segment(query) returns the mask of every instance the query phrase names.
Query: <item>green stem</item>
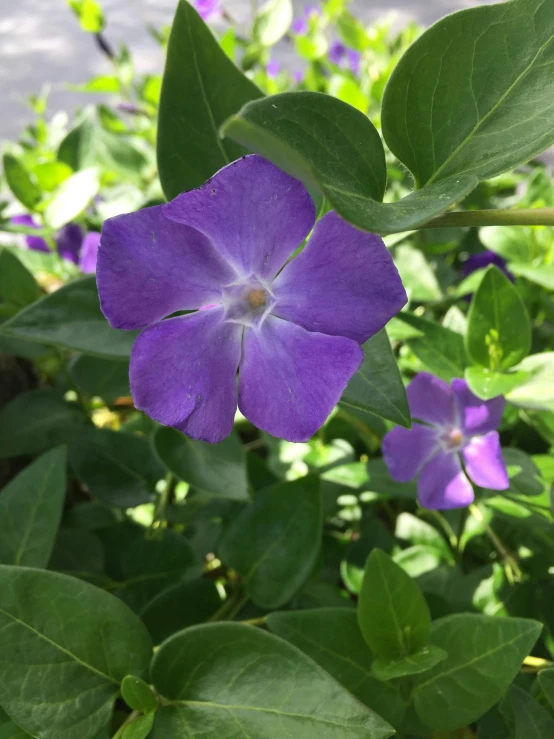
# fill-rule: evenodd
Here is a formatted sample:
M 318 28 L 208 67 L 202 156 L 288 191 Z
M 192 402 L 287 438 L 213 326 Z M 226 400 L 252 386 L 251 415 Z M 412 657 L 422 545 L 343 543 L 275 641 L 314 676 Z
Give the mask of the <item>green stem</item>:
M 522 572 L 516 560 L 506 547 L 502 541 L 486 521 L 479 507 L 475 504 L 470 504 L 469 510 L 472 516 L 484 526 L 484 530 L 503 561 L 504 568 L 508 582 L 512 585 L 516 582 L 521 582 L 523 578 Z
M 234 617 L 241 609 L 247 601 L 249 599 L 239 591 L 237 591 L 228 597 L 219 608 L 207 621 L 210 622 L 215 622 L 227 620 L 232 620 Z
M 111 739 L 120 739 L 123 735 L 124 730 L 140 715 L 138 711 L 133 711 L 127 718 L 120 727 Z
M 471 227 L 513 225 L 524 226 L 554 226 L 554 208 L 523 208 L 521 209 L 496 209 L 449 212 L 433 218 L 419 226 L 415 226 L 415 230 L 451 227 Z

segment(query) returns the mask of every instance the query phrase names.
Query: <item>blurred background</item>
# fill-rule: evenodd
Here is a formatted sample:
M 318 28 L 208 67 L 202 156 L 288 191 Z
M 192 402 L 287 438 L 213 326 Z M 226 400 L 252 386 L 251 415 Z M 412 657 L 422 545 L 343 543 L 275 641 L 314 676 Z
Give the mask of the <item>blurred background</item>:
M 95 75 L 110 73 L 110 62 L 99 51 L 92 36 L 83 33 L 65 0 L 0 0 L 0 88 L 2 100 L 2 115 L 0 119 L 0 139 L 16 137 L 31 116 L 25 102 L 30 94 L 40 92 L 45 85 L 50 85 L 48 108 L 50 113 L 58 109 L 72 111 L 78 106 L 91 101 L 90 95 L 81 95 L 68 89 L 68 85 L 82 83 Z M 163 51 L 147 31 L 149 25 L 159 28 L 170 23 L 178 0 L 101 0 L 108 23 L 104 34 L 115 48 L 124 41 L 132 50 L 137 71 L 141 73 L 162 72 Z M 365 23 L 394 11 L 396 15 L 395 25 L 402 28 L 410 19 L 428 25 L 447 13 L 491 0 L 376 0 L 356 0 L 349 6 L 353 13 Z M 246 0 L 228 0 L 222 4 L 240 24 L 248 25 L 252 5 Z M 300 11 L 305 4 L 294 0 L 295 10 Z M 287 47 L 282 41 L 280 52 L 286 59 Z

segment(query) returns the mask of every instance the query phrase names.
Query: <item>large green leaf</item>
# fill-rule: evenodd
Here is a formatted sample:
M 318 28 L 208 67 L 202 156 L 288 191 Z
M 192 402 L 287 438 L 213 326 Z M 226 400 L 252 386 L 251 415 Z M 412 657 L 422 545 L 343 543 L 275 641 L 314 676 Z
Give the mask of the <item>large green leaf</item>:
M 185 735 L 192 738 L 213 739 L 247 737 L 266 739 L 288 736 L 299 739 L 384 739 L 393 733 L 392 728 L 381 718 L 356 700 L 333 679 L 300 651 L 286 642 L 268 633 L 239 624 L 224 623 L 193 627 L 177 634 L 162 645 L 155 655 L 152 665 L 152 681 L 156 690 L 171 703 L 159 709 L 156 715 L 152 739 L 164 739 Z
M 542 625 L 535 621 L 525 619 L 494 617 L 472 614 L 456 614 L 440 619 L 433 623 L 430 643 L 446 651 L 449 656 L 430 672 L 422 675 L 414 690 L 415 707 L 419 718 L 432 729 L 454 729 L 467 725 L 483 714 L 499 700 L 520 669 L 523 660 L 533 646 L 541 632 Z
M 60 228 L 80 215 L 97 193 L 99 188 L 99 175 L 96 168 L 88 168 L 75 173 L 61 184 L 44 211 L 45 221 L 53 228 Z
M 392 421 L 404 427 L 409 428 L 411 424 L 411 418 L 405 390 L 396 361 L 384 328 L 362 345 L 364 356 L 363 363 L 348 385 L 341 398 L 341 403 L 346 409 L 353 408 L 358 411 L 372 413 Z
M 41 192 L 31 179 L 28 173 L 19 160 L 13 155 L 6 153 L 3 157 L 3 170 L 6 181 L 13 195 L 29 210 L 34 210 L 41 198 Z
M 219 135 L 219 126 L 245 103 L 261 96 L 261 91 L 241 73 L 220 47 L 217 41 L 191 4 L 184 0 L 180 0 L 174 20 L 169 41 L 160 103 L 157 146 L 158 166 L 161 183 L 167 198 L 172 199 L 181 192 L 201 185 L 222 167 L 244 154 L 244 149 L 231 142 L 222 142 Z
M 225 532 L 219 546 L 219 555 L 224 563 L 236 569 L 245 579 L 247 592 L 252 600 L 259 606 L 269 609 L 277 608 L 287 602 L 305 582 L 314 568 L 321 544 L 322 522 L 322 504 L 318 479 L 313 475 L 291 482 L 279 483 L 257 494 L 254 502 L 246 506 Z
M 83 430 L 74 436 L 69 445 L 69 462 L 76 476 L 88 488 L 91 493 L 109 504 L 125 508 L 136 506 L 151 500 L 157 482 L 164 477 L 164 468 L 157 459 L 149 439 L 135 434 L 92 427 Z
M 271 631 L 291 643 L 309 656 L 363 703 L 377 712 L 394 726 L 399 726 L 405 711 L 405 704 L 397 689 L 373 676 L 371 670 L 373 655 L 363 638 L 358 625 L 355 611 L 344 608 L 320 608 L 311 610 L 276 612 L 268 615 L 267 623 Z
M 84 393 L 90 396 L 99 396 L 109 403 L 114 402 L 118 397 L 130 395 L 129 380 L 129 364 L 125 361 L 104 359 L 97 357 L 83 355 L 78 357 L 70 364 L 69 369 L 76 384 Z
M 533 410 L 554 411 L 554 352 L 546 352 L 529 356 L 517 365 L 516 370 L 529 373 L 529 377 L 525 382 L 509 392 L 507 396 L 508 401 L 514 405 Z
M 193 439 L 170 427 L 161 427 L 156 431 L 154 442 L 157 454 L 167 469 L 180 479 L 203 491 L 216 495 L 237 500 L 248 500 L 248 487 L 246 471 L 246 464 L 243 447 L 237 435 L 233 434 L 217 444 L 211 444 Z
M 468 363 L 463 337 L 459 334 L 434 322 L 407 312 L 401 312 L 396 317 L 419 332 L 420 336 L 408 339 L 406 343 L 421 362 L 434 374 L 447 381 L 457 377 L 463 377 L 465 368 Z
M 514 739 L 551 739 L 554 735 L 554 719 L 548 711 L 531 695 L 521 688 L 513 685 L 502 701 L 501 708 L 513 721 L 514 733 Z
M 293 18 L 293 8 L 291 0 L 268 0 L 260 9 L 257 14 L 254 22 L 253 31 L 253 38 L 262 46 L 270 47 L 277 43 L 287 32 L 291 25 Z
M 16 310 L 38 299 L 41 295 L 41 291 L 33 276 L 26 268 L 18 258 L 16 250 L 0 249 L 0 299 L 2 302 L 12 304 Z
M 11 564 L 33 567 L 46 567 L 50 558 L 61 517 L 66 488 L 66 453 L 64 447 L 59 447 L 44 454 L 23 470 L 0 493 L 0 562 L 7 565 Z
M 30 390 L 20 394 L 0 409 L 0 459 L 24 455 L 35 455 L 53 446 L 69 441 L 85 422 L 85 417 L 77 406 L 67 403 L 54 390 Z
M 528 372 L 515 370 L 504 372 L 496 372 L 485 367 L 473 366 L 465 369 L 465 378 L 472 392 L 480 398 L 487 400 L 502 395 L 506 395 L 512 390 L 525 383 L 530 376 Z
M 43 739 L 91 739 L 108 724 L 121 681 L 128 673 L 141 677 L 147 671 L 152 647 L 147 631 L 137 617 L 117 598 L 85 582 L 52 572 L 18 567 L 0 566 L 0 648 L 2 667 L 0 678 L 0 702 L 18 724 L 30 733 Z
M 538 673 L 538 682 L 546 698 L 552 709 L 554 709 L 554 668 L 549 668 Z
M 137 332 L 116 330 L 109 326 L 100 309 L 95 277 L 91 276 L 71 282 L 53 293 L 32 304 L 1 326 L 1 333 L 11 337 L 69 348 L 88 354 L 109 358 L 128 358 Z
M 481 179 L 492 177 L 534 157 L 554 142 L 554 4 L 544 0 L 516 0 L 467 9 L 442 18 L 411 46 L 397 65 L 386 87 L 383 103 L 382 120 L 384 136 L 391 150 L 411 171 L 419 187 L 454 176 L 475 176 Z
M 492 265 L 487 270 L 473 298 L 470 308 L 466 344 L 468 353 L 477 364 L 492 370 L 509 369 L 526 357 L 531 345 L 531 324 L 525 305 L 515 287 L 506 276 Z
M 365 115 L 351 106 L 331 96 L 314 92 L 292 92 L 277 95 L 249 103 L 227 121 L 222 129 L 222 134 L 269 159 L 285 171 L 303 181 L 309 188 L 321 191 L 335 210 L 346 220 L 365 230 L 383 233 L 408 230 L 440 213 L 473 189 L 477 181 L 473 176 L 457 176 L 417 191 L 396 203 L 382 203 L 386 180 L 386 167 L 383 147 L 377 131 Z
M 428 645 L 407 656 L 392 660 L 380 658 L 374 661 L 372 667 L 373 676 L 381 680 L 391 680 L 401 678 L 407 676 L 421 673 L 427 671 L 445 659 L 447 655 L 443 650 L 433 645 Z
M 374 549 L 368 558 L 358 602 L 358 621 L 365 640 L 374 653 L 379 657 L 393 660 L 400 657 L 405 657 L 425 646 L 428 640 L 430 631 L 430 616 L 428 607 L 418 586 L 413 579 L 382 550 Z

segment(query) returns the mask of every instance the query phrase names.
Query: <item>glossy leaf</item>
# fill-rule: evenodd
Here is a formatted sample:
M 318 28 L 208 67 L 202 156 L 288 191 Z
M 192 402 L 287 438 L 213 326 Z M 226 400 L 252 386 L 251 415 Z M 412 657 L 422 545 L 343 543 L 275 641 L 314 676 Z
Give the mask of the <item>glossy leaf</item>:
M 428 645 L 414 652 L 408 656 L 393 660 L 380 658 L 375 660 L 372 665 L 372 673 L 377 679 L 386 681 L 400 678 L 428 671 L 440 662 L 446 659 L 447 655 L 445 651 L 432 645 Z
M 107 503 L 125 508 L 139 505 L 152 499 L 156 483 L 164 477 L 164 468 L 157 459 L 149 439 L 135 434 L 92 427 L 84 429 L 73 438 L 69 446 L 69 463 L 80 482 L 87 486 L 91 493 Z
M 41 291 L 33 276 L 25 267 L 17 257 L 15 250 L 0 249 L 0 299 L 5 303 L 12 303 L 16 309 L 23 307 L 36 300 L 41 296 Z
M 74 281 L 29 306 L 13 318 L 1 326 L 1 333 L 8 336 L 46 344 L 50 344 L 105 358 L 128 358 L 137 332 L 116 330 L 110 327 L 100 310 L 95 278 L 91 276 Z
M 80 580 L 46 571 L 0 566 L 0 648 L 3 666 L 0 682 L 0 702 L 19 725 L 33 735 L 39 735 L 44 739 L 91 739 L 108 724 L 121 681 L 126 674 L 144 675 L 147 670 L 151 652 L 151 643 L 145 628 L 126 606 L 111 595 Z
M 554 735 L 554 719 L 548 711 L 531 695 L 521 688 L 513 685 L 502 701 L 509 701 L 509 711 L 514 721 L 514 739 L 551 739 Z
M 495 267 L 489 267 L 473 298 L 470 309 L 466 345 L 468 353 L 477 364 L 492 370 L 509 369 L 526 357 L 531 346 L 531 326 L 528 314 L 524 304 L 515 287 L 506 276 Z
M 60 228 L 80 215 L 97 193 L 99 188 L 99 178 L 98 171 L 94 168 L 87 168 L 76 173 L 63 182 L 54 194 L 44 212 L 44 217 L 47 223 L 53 228 Z
M 127 726 L 125 728 L 122 735 L 122 739 L 146 739 L 146 737 L 150 736 L 155 717 L 154 713 L 149 713 L 149 714 L 138 716 Z
M 554 709 L 554 668 L 549 668 L 538 673 L 538 682 L 553 711 Z
M 123 699 L 130 708 L 141 713 L 148 713 L 156 710 L 158 703 L 156 697 L 147 683 L 143 680 L 132 675 L 126 675 L 122 681 L 121 686 L 121 694 Z
M 430 615 L 426 602 L 417 584 L 383 551 L 375 549 L 371 553 L 367 561 L 361 590 L 358 603 L 358 621 L 365 640 L 374 653 L 379 657 L 393 659 L 410 655 L 427 644 L 430 631 Z
M 271 631 L 294 645 L 316 662 L 351 693 L 363 703 L 380 714 L 383 718 L 394 726 L 399 726 L 405 710 L 405 704 L 396 688 L 376 679 L 372 674 L 371 668 L 373 655 L 363 638 L 358 625 L 355 611 L 344 608 L 320 608 L 311 610 L 274 612 L 268 615 L 266 621 Z
M 509 392 L 507 396 L 508 401 L 514 405 L 533 410 L 554 411 L 554 352 L 545 352 L 527 357 L 515 367 L 519 371 L 529 373 L 529 379 L 525 382 Z
M 414 700 L 417 714 L 425 724 L 434 729 L 454 729 L 469 724 L 488 710 L 500 699 L 520 669 L 522 661 L 528 654 L 541 632 L 542 625 L 536 621 L 514 618 L 493 617 L 470 614 L 456 614 L 439 619 L 433 625 L 430 643 L 446 651 L 448 655 L 447 659 L 439 664 L 429 673 L 422 675 L 414 689 Z
M 388 83 L 383 100 L 382 122 L 385 139 L 391 150 L 411 171 L 419 187 L 454 176 L 473 176 L 483 179 L 495 176 L 533 158 L 554 142 L 554 45 L 551 40 L 554 29 L 554 6 L 543 0 L 518 0 L 514 2 L 471 8 L 442 18 L 413 43 L 397 65 Z
M 277 608 L 287 602 L 306 581 L 313 569 L 320 549 L 322 526 L 322 502 L 317 477 L 309 476 L 292 482 L 280 483 L 257 494 L 255 499 L 233 520 L 219 544 L 219 555 L 223 562 L 239 572 L 244 578 L 248 595 L 260 607 L 271 609 Z
M 411 426 L 411 418 L 405 390 L 396 361 L 384 328 L 362 345 L 364 356 L 363 363 L 348 385 L 341 398 L 341 404 L 345 409 L 354 408 L 358 411 L 371 413 L 392 421 L 407 428 Z
M 399 320 L 420 332 L 421 336 L 410 338 L 406 342 L 412 351 L 430 372 L 448 381 L 456 377 L 463 377 L 465 368 L 468 363 L 467 355 L 465 350 L 463 336 L 434 322 L 406 312 L 401 312 L 396 316 Z
M 66 453 L 64 447 L 59 447 L 44 454 L 19 473 L 9 484 L 2 489 L 0 496 L 0 563 L 7 565 L 18 565 L 32 567 L 46 567 L 50 558 L 61 517 L 66 488 Z
M 251 736 L 257 739 L 274 739 L 279 736 L 293 736 L 299 739 L 328 739 L 339 736 L 343 739 L 384 739 L 394 732 L 384 720 L 357 701 L 332 678 L 301 652 L 286 642 L 260 630 L 238 624 L 222 623 L 189 628 L 166 641 L 155 654 L 152 665 L 152 681 L 157 691 L 172 703 L 157 711 L 152 739 L 162 739 L 179 734 L 185 722 L 190 738 L 217 739 L 229 735 L 230 728 L 237 736 Z
M 465 378 L 472 392 L 479 397 L 486 400 L 493 398 L 500 395 L 506 395 L 512 390 L 525 383 L 530 376 L 529 372 L 513 370 L 506 372 L 499 372 L 491 370 L 485 367 L 473 366 L 465 369 Z
M 233 434 L 218 444 L 212 444 L 195 440 L 172 428 L 160 426 L 155 433 L 154 442 L 157 454 L 167 469 L 180 479 L 190 484 L 199 490 L 235 500 L 248 500 L 248 486 L 246 472 L 246 464 L 243 447 L 237 435 Z
M 395 203 L 381 203 L 387 178 L 383 147 L 376 129 L 364 114 L 343 102 L 325 94 L 313 92 L 291 92 L 272 96 L 248 104 L 222 126 L 222 134 L 270 160 L 285 171 L 301 180 L 309 188 L 323 193 L 331 205 L 344 219 L 365 230 L 381 233 L 409 230 L 443 211 L 473 189 L 477 181 L 473 176 L 456 176 L 431 187 L 421 189 Z
M 70 365 L 69 369 L 76 384 L 82 392 L 91 397 L 99 396 L 108 403 L 112 403 L 118 398 L 124 396 L 130 396 L 129 377 L 129 365 L 127 361 L 105 359 L 98 357 L 83 355 L 76 358 Z
M 245 77 L 227 56 L 194 8 L 185 0 L 180 0 L 173 23 L 168 48 L 160 102 L 157 151 L 160 180 L 167 198 L 172 199 L 181 192 L 201 185 L 222 167 L 244 154 L 244 149 L 231 142 L 222 142 L 219 136 L 219 126 L 245 103 L 262 95 L 261 91 Z
M 68 441 L 83 424 L 85 420 L 83 415 L 77 407 L 65 402 L 55 391 L 46 389 L 29 391 L 20 394 L 0 409 L 0 459 L 26 455 L 34 455 L 54 446 Z
M 255 41 L 265 47 L 270 47 L 277 43 L 287 32 L 291 25 L 293 17 L 293 8 L 291 0 L 268 0 L 260 9 L 257 14 L 255 19 L 252 33 Z
M 554 291 L 554 265 L 550 264 L 545 264 L 537 266 L 514 263 L 510 263 L 509 268 L 512 273 L 525 278 L 531 282 L 551 291 Z
M 41 193 L 38 187 L 34 184 L 26 170 L 18 159 L 11 154 L 5 153 L 3 156 L 3 171 L 7 184 L 15 198 L 25 206 L 29 210 L 33 211 L 41 199 Z

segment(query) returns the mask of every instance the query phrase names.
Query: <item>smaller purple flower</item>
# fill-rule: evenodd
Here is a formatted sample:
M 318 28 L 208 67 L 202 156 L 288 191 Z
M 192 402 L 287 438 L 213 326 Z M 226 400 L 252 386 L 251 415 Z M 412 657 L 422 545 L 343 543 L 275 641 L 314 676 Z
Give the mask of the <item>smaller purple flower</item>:
M 513 281 L 514 277 L 507 268 L 505 259 L 501 256 L 490 250 L 485 249 L 469 256 L 467 260 L 462 264 L 461 271 L 464 278 L 478 270 L 483 269 L 491 265 L 497 266 L 509 279 Z
M 361 59 L 361 53 L 349 48 L 339 41 L 336 41 L 330 46 L 328 54 L 329 61 L 344 70 L 349 69 L 355 74 L 359 74 Z
M 505 398 L 501 396 L 485 401 L 474 396 L 464 379 L 453 379 L 450 385 L 427 372 L 416 375 L 406 389 L 412 416 L 423 423 L 413 423 L 411 430 L 397 427 L 384 436 L 382 447 L 384 459 L 392 478 L 399 482 L 407 482 L 418 476 L 418 498 L 421 505 L 429 509 L 448 509 L 468 506 L 475 499 L 471 480 L 475 485 L 494 490 L 506 490 L 509 486 L 508 474 L 502 454 L 497 430 L 505 407 Z
M 305 36 L 309 30 L 309 22 L 312 17 L 321 15 L 321 8 L 317 5 L 309 5 L 304 7 L 300 15 L 294 19 L 291 25 L 291 30 L 293 34 L 300 36 Z
M 50 252 L 47 242 L 43 238 L 39 236 L 25 235 L 25 242 L 28 249 L 35 251 Z M 15 225 L 26 226 L 32 228 L 39 229 L 40 225 L 36 222 L 30 214 L 20 214 L 22 215 L 17 215 L 11 218 L 11 223 Z
M 193 5 L 201 17 L 206 22 L 217 18 L 221 15 L 220 0 L 194 0 Z
M 55 239 L 59 255 L 65 260 L 77 265 L 79 261 L 80 250 L 83 242 L 83 231 L 79 225 L 74 223 L 68 223 L 57 232 Z
M 305 74 L 304 70 L 295 70 L 293 73 L 293 78 L 296 84 L 300 84 L 304 82 L 305 76 Z
M 275 59 L 271 59 L 266 66 L 266 73 L 269 79 L 276 79 L 280 73 L 281 67 L 280 63 Z

